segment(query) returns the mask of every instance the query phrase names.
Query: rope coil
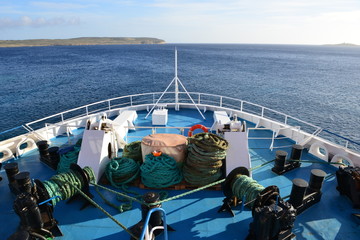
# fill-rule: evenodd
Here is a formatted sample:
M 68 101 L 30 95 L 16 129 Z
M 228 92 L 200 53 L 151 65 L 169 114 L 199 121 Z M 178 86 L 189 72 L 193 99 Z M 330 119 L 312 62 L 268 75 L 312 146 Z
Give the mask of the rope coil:
M 80 189 L 82 189 L 85 183 L 85 179 L 77 172 L 70 169 L 67 173 L 61 173 L 53 176 L 48 180 L 43 182 L 44 187 L 45 185 L 46 190 L 51 198 L 53 198 L 51 201 L 54 207 L 60 200 L 66 200 L 70 198 L 75 195 L 79 191 L 72 186 L 76 186 Z M 84 170 L 89 177 L 90 182 L 95 182 L 95 175 L 93 170 L 89 167 L 85 167 Z M 55 196 L 59 196 L 60 198 L 56 197 Z
M 221 168 L 224 160 L 226 156 L 226 150 L 228 147 L 228 142 L 224 139 L 217 135 L 210 133 L 200 133 L 188 138 L 189 145 L 188 146 L 188 156 L 185 162 L 183 169 L 184 177 L 187 182 L 191 184 L 196 186 L 200 186 L 208 184 L 217 180 L 221 177 L 222 173 Z
M 141 162 L 142 160 L 142 154 L 141 145 L 141 141 L 135 141 L 130 143 L 126 145 L 125 145 L 123 153 L 123 157 L 132 159 L 136 161 Z
M 142 181 L 147 187 L 156 188 L 164 188 L 181 182 L 183 178 L 182 174 L 179 168 L 175 159 L 165 154 L 156 157 L 151 154 L 145 155 L 145 162 L 140 166 L 141 172 L 141 177 Z
M 254 204 L 254 200 L 258 197 L 257 196 L 266 188 L 261 185 L 255 180 L 245 175 L 240 175 L 240 174 L 236 176 L 232 186 L 232 191 L 234 195 L 235 196 L 239 199 L 243 199 L 245 197 L 246 201 L 251 208 Z
M 76 144 L 72 147 L 72 150 L 67 152 L 60 155 L 60 160 L 57 167 L 57 172 L 59 173 L 63 173 L 69 171 L 71 164 L 75 163 L 76 164 L 77 162 L 81 146 L 82 139 L 79 139 Z
M 119 188 L 123 188 L 123 185 L 131 182 L 136 179 L 139 175 L 140 171 L 140 164 L 132 159 L 123 157 L 119 158 L 115 158 L 113 159 L 107 164 L 105 173 L 107 178 L 110 182 L 112 186 Z

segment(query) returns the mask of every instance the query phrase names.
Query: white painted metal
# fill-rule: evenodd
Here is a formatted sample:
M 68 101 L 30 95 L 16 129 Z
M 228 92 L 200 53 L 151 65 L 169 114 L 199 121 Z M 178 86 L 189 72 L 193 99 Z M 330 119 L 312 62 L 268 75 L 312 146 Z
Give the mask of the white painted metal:
M 245 132 L 225 132 L 224 134 L 224 138 L 228 141 L 229 145 L 229 148 L 227 149 L 226 160 L 226 175 L 227 175 L 234 169 L 241 166 L 245 167 L 248 169 L 252 168 L 251 167 L 251 163 L 249 153 L 248 144 L 247 133 Z
M 220 97 L 219 95 L 190 92 L 179 92 L 179 96 L 189 94 L 198 96 L 199 103 L 196 105 L 187 103 L 182 103 L 179 97 L 179 105 L 184 108 L 195 108 L 199 106 L 210 111 L 222 110 L 236 113 L 241 118 L 248 121 L 257 123 L 260 119 L 260 125 L 266 128 L 277 129 L 280 127 L 286 127 L 289 129 L 282 130 L 281 134 L 291 138 L 295 141 L 300 143 L 306 139 L 311 138 L 304 146 L 308 147 L 317 142 L 323 143 L 328 150 L 330 157 L 345 151 L 348 155 L 348 157 L 355 165 L 360 166 L 360 154 L 356 151 L 334 143 L 317 136 L 316 133 L 320 128 L 314 125 L 283 113 L 255 104 L 245 101 L 228 97 L 223 97 L 226 102 L 221 108 L 219 101 Z M 45 140 L 47 133 L 45 126 L 46 121 L 53 122 L 57 119 L 60 119 L 62 114 L 64 114 L 64 123 L 71 125 L 75 125 L 84 127 L 86 122 L 86 109 L 91 106 L 92 112 L 88 112 L 89 117 L 100 118 L 99 111 L 109 111 L 103 108 L 103 103 L 107 101 L 112 110 L 108 112 L 113 116 L 121 108 L 135 110 L 145 110 L 149 105 L 154 107 L 153 96 L 163 94 L 160 92 L 154 92 L 152 93 L 138 94 L 113 98 L 97 102 L 76 108 L 56 114 L 25 124 L 27 126 L 33 126 L 33 129 L 26 129 L 31 133 L 31 137 L 36 141 L 40 136 Z M 282 116 L 284 121 L 273 120 L 265 114 L 261 118 L 261 112 L 247 112 L 244 104 L 257 107 L 262 111 L 262 107 L 268 112 Z M 289 125 L 290 120 L 294 121 L 298 124 L 302 124 L 308 128 L 314 128 L 312 132 L 308 133 L 295 127 Z M 49 136 L 61 134 L 58 127 L 52 126 L 47 130 L 52 132 Z M 135 104 L 130 108 L 130 97 L 141 97 L 142 101 Z M 65 119 L 66 113 L 72 113 L 76 111 L 80 114 L 76 117 Z M 166 103 L 170 108 L 175 106 L 174 99 L 168 98 Z M 14 141 L 13 138 L 0 142 L 0 148 L 8 143 Z M 121 104 L 112 104 L 118 99 L 126 100 Z M 15 154 L 15 147 L 9 149 Z M 342 140 L 341 136 L 335 135 L 333 136 Z M 0 133 L 0 134 L 12 132 L 10 130 Z M 167 94 L 174 94 L 174 92 L 167 92 Z M 59 121 L 58 125 L 62 125 Z
M 83 167 L 87 166 L 91 167 L 94 171 L 97 181 L 98 181 L 104 172 L 107 164 L 110 160 L 108 156 L 108 150 L 109 146 L 112 142 L 112 136 L 111 132 L 100 131 L 96 130 L 85 130 L 84 133 L 80 151 L 78 159 L 78 165 L 83 168 Z

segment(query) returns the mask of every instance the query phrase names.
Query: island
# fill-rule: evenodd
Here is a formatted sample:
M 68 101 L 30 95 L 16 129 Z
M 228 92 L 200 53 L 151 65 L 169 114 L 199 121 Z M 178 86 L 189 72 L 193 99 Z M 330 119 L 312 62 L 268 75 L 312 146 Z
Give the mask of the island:
M 333 44 L 325 44 L 325 46 L 347 46 L 345 47 L 349 46 L 352 47 L 356 46 L 360 46 L 360 45 L 355 44 L 351 43 L 349 43 L 343 42 L 345 43 Z
M 143 37 L 78 37 L 80 38 L 60 39 L 40 39 L 18 40 L 0 40 L 0 47 L 24 47 L 45 46 L 69 46 L 92 45 L 113 45 L 136 44 L 163 44 L 166 42 L 162 39 Z

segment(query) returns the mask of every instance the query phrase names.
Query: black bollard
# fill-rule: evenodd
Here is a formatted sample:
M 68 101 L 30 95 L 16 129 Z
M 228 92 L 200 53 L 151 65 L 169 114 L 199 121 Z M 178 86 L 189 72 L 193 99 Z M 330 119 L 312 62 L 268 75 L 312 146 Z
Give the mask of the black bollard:
M 15 177 L 19 172 L 18 165 L 16 162 L 12 162 L 14 163 L 9 163 L 4 166 L 4 168 L 6 172 L 7 175 L 9 188 L 12 193 L 17 194 L 17 189 Z
M 276 151 L 276 156 L 274 166 L 271 170 L 279 174 L 285 170 L 285 165 L 287 154 L 287 152 L 281 150 L 277 150 L 279 151 Z
M 28 172 L 19 172 L 15 177 L 18 189 L 20 193 L 31 193 L 32 185 L 30 178 L 30 173 Z
M 59 147 L 50 147 L 49 149 L 48 147 L 49 159 L 50 161 L 49 166 L 55 170 L 57 169 L 58 164 L 60 161 Z
M 308 182 L 302 179 L 294 179 L 293 182 L 292 191 L 291 189 L 290 199 L 288 202 L 292 204 L 295 208 L 297 208 L 303 204 L 303 200 L 305 195 L 306 190 L 308 186 Z
M 310 180 L 309 185 L 309 189 L 316 192 L 320 192 L 323 184 L 324 179 L 326 175 L 327 174 L 323 171 L 319 169 L 312 169 L 311 172 Z
M 292 146 L 292 150 L 290 159 L 293 160 L 299 160 L 301 159 L 303 148 L 304 150 L 303 146 L 296 144 Z

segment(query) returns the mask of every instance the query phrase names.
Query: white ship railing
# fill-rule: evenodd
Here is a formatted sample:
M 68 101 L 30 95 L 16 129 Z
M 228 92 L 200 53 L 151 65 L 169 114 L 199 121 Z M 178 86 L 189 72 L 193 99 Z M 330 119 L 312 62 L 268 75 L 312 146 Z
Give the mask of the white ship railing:
M 72 109 L 48 116 L 2 132 L 0 132 L 0 140 L 2 141 L 15 136 L 27 133 L 33 133 L 37 130 L 45 127 L 45 124 L 65 123 L 76 118 L 90 116 L 105 111 L 111 112 L 113 110 L 129 107 L 150 105 L 155 104 L 162 92 L 155 92 L 151 93 L 144 93 L 118 97 L 96 102 Z M 246 101 L 234 98 L 219 95 L 194 92 L 188 92 L 199 106 L 203 106 L 205 111 L 206 106 L 213 107 L 218 107 L 248 113 L 258 117 L 273 120 L 285 125 L 295 126 L 299 126 L 302 131 L 315 135 L 325 132 L 332 136 L 328 140 L 333 141 L 345 147 L 356 146 L 360 146 L 360 143 L 356 142 L 332 132 L 325 130 L 321 132 L 321 128 L 312 124 L 289 115 L 263 106 Z M 161 103 L 165 103 L 169 105 L 175 105 L 174 92 L 167 92 L 162 98 Z M 185 92 L 179 92 L 179 104 L 193 105 Z

